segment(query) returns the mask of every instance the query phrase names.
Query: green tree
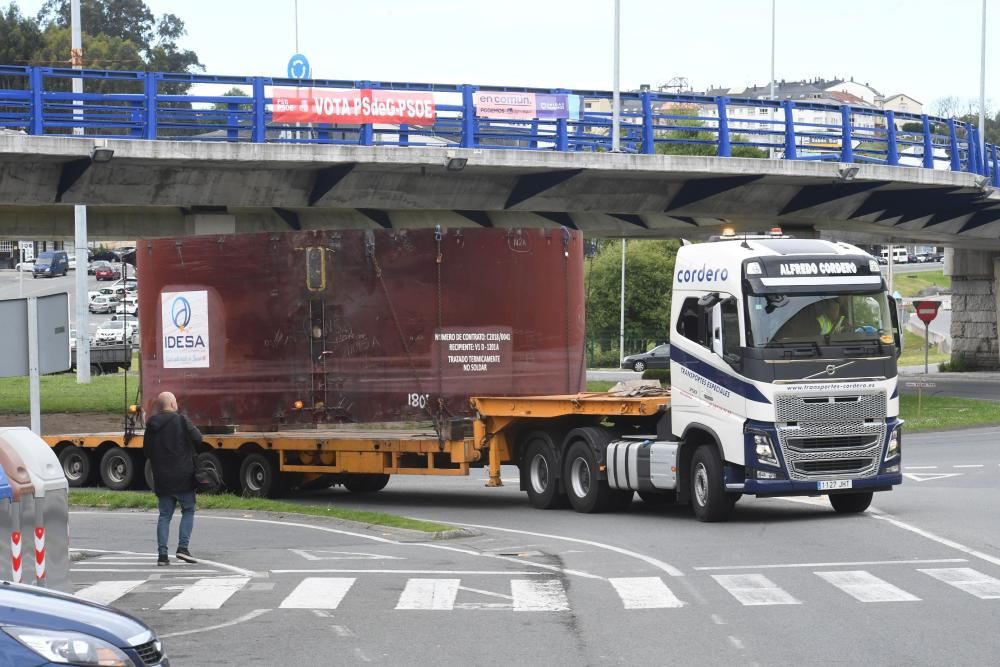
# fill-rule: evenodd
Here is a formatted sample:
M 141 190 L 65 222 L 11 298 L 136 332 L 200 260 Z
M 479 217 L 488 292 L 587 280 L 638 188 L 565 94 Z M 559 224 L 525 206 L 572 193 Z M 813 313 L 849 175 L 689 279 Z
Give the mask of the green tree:
M 717 132 L 704 129 L 705 122 L 697 118 L 699 111 L 697 106 L 686 105 L 671 107 L 666 115 L 682 117 L 663 119 L 664 124 L 672 126 L 672 129 L 655 132 L 656 139 L 670 140 L 669 143 L 656 143 L 656 154 L 681 155 L 694 155 L 715 156 L 718 152 L 717 145 L 718 137 Z M 767 152 L 754 146 L 732 145 L 730 151 L 731 157 L 764 158 L 768 156 Z M 730 138 L 732 143 L 747 141 L 742 135 L 735 135 Z
M 629 240 L 626 246 L 625 330 L 627 353 L 646 350 L 669 339 L 670 304 L 674 263 L 678 242 L 665 240 Z M 621 248 L 619 240 L 601 241 L 594 257 L 588 261 L 586 284 L 586 301 L 588 345 L 592 353 L 603 355 L 597 362 L 604 363 L 616 362 L 619 356 L 618 349 L 620 313 Z
M 12 3 L 5 9 L 0 9 L 0 64 L 15 65 L 29 64 L 30 57 L 42 48 L 43 42 L 42 32 L 35 21 L 21 14 L 17 5 Z M 12 77 L 0 77 L 0 89 L 25 88 L 26 84 L 24 77 Z

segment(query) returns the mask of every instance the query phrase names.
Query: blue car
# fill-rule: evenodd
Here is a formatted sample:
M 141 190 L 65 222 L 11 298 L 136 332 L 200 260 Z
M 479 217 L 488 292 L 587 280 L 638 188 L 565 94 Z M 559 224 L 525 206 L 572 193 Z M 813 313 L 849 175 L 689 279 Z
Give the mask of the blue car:
M 169 667 L 169 663 L 155 634 L 148 626 L 133 617 L 105 606 L 87 602 L 65 594 L 36 587 L 1 582 L 0 587 L 0 665 L 7 667 L 48 667 L 56 665 L 70 665 L 80 667 L 110 666 L 115 667 Z

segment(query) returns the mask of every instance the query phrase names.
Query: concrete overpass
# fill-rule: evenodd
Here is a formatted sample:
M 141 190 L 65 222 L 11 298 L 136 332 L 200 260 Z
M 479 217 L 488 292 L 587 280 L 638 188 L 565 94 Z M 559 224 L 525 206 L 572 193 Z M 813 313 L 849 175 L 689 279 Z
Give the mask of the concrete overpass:
M 133 239 L 203 233 L 216 234 L 319 228 L 497 227 L 574 227 L 593 237 L 661 238 L 706 236 L 725 224 L 748 230 L 780 226 L 790 231 L 858 242 L 923 241 L 955 248 L 949 264 L 953 277 L 953 358 L 975 367 L 1000 368 L 997 323 L 1000 268 L 1000 195 L 976 174 L 885 165 L 686 156 L 464 149 L 181 142 L 110 139 L 95 142 L 114 151 L 110 162 L 92 161 L 93 139 L 0 134 L 0 236 L 11 238 L 72 238 L 74 203 L 87 204 L 91 239 Z

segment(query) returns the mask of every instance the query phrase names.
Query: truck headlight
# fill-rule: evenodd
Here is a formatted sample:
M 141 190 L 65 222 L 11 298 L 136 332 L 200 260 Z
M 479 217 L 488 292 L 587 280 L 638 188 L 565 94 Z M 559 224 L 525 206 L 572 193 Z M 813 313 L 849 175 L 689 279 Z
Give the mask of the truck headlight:
M 759 462 L 775 466 L 779 465 L 772 443 L 769 436 L 765 434 L 753 433 L 755 452 L 756 457 Z
M 885 461 L 891 460 L 897 457 L 899 457 L 901 449 L 901 428 L 895 428 L 890 436 L 886 449 Z
M 97 637 L 77 632 L 53 630 L 14 626 L 7 626 L 2 629 L 13 638 L 51 663 L 77 665 L 81 667 L 135 667 L 133 661 L 120 649 Z

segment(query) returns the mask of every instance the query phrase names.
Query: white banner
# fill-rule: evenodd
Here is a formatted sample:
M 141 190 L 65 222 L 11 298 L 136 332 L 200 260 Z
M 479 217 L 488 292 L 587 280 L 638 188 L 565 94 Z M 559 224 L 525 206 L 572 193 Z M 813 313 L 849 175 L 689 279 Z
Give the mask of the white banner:
M 207 290 L 182 292 L 165 292 L 161 294 L 162 324 L 162 359 L 164 368 L 190 368 L 209 367 L 209 331 Z

